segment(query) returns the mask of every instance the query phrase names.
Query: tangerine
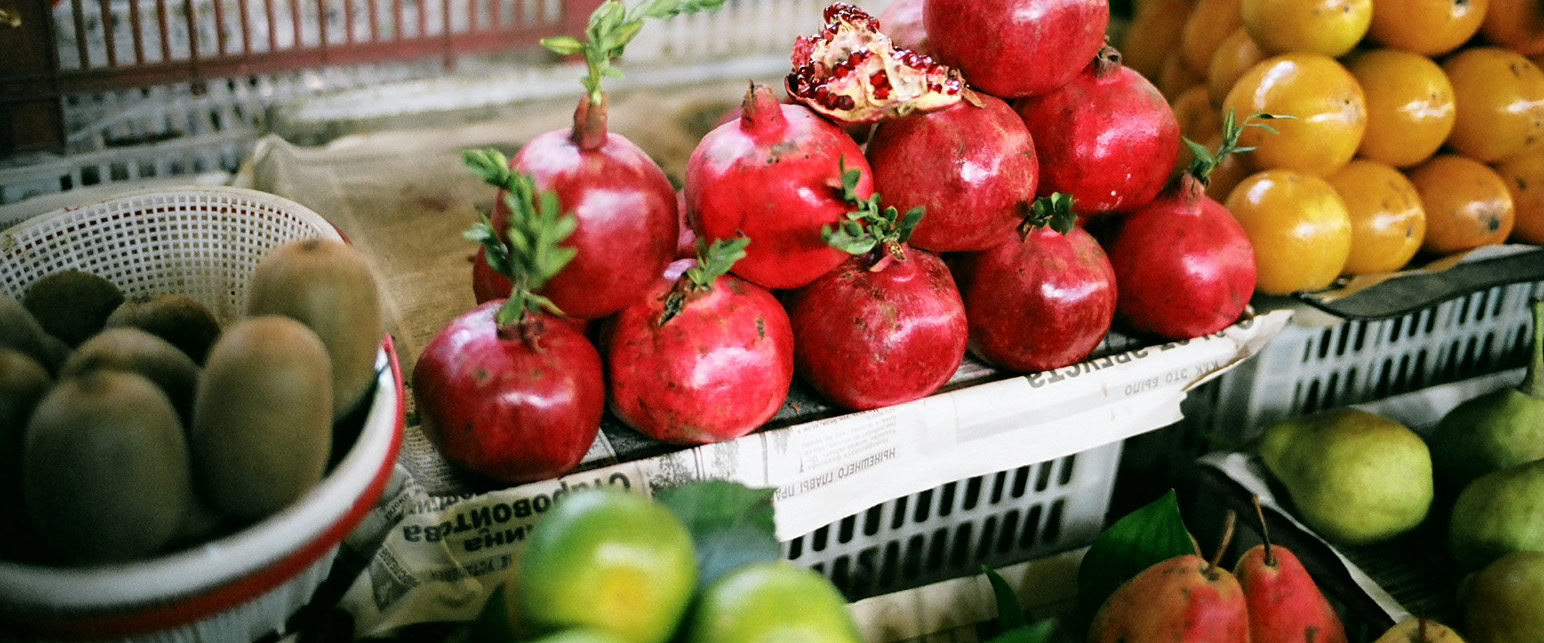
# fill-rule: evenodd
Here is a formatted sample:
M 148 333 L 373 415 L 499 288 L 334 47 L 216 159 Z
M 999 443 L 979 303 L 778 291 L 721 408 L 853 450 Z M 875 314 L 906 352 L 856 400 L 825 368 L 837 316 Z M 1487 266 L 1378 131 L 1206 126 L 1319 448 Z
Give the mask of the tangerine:
M 1474 159 L 1453 154 L 1441 154 L 1406 172 L 1419 194 L 1426 214 L 1427 227 L 1421 250 L 1430 254 L 1445 255 L 1505 242 L 1515 224 L 1515 207 L 1506 183 L 1496 171 Z

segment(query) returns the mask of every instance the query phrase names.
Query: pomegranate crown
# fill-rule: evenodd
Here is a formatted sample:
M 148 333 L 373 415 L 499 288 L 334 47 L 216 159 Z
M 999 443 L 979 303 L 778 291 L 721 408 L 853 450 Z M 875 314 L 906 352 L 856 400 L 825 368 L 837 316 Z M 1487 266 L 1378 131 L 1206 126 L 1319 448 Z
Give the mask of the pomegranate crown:
M 751 241 L 747 236 L 734 239 L 718 239 L 709 244 L 700 236 L 697 240 L 695 263 L 683 273 L 665 297 L 663 309 L 657 324 L 662 326 L 678 315 L 684 308 L 691 293 L 710 292 L 718 278 L 728 274 L 734 265 L 746 256 L 746 249 Z
M 1070 195 L 1054 192 L 1049 195 L 1037 198 L 1027 206 L 1028 212 L 1019 228 L 1020 237 L 1027 237 L 1033 230 L 1048 227 L 1063 235 L 1070 233 L 1075 226 L 1077 217 L 1073 209 L 1076 200 Z
M 797 36 L 791 55 L 792 69 L 784 81 L 790 97 L 841 124 L 866 124 L 919 112 L 933 111 L 954 105 L 967 96 L 968 90 L 958 71 L 938 63 L 928 56 L 895 46 L 881 30 L 879 20 L 855 6 L 837 2 L 824 9 L 825 28 L 814 36 Z
M 844 201 L 855 206 L 836 227 L 827 225 L 822 228 L 822 239 L 828 245 L 853 255 L 865 255 L 881 247 L 890 259 L 904 262 L 905 256 L 901 246 L 907 242 L 925 214 L 925 207 L 917 206 L 901 215 L 894 206 L 880 208 L 880 195 L 875 193 L 866 198 L 860 197 L 856 188 L 863 176 L 860 170 L 847 168 L 843 158 L 839 158 L 839 169 L 842 179 L 842 194 Z M 874 270 L 881 269 L 884 264 L 875 263 Z
M 546 49 L 562 56 L 583 54 L 588 74 L 581 80 L 593 104 L 599 105 L 602 101 L 601 80 L 606 77 L 621 77 L 621 72 L 611 65 L 612 61 L 622 55 L 626 46 L 638 35 L 646 18 L 667 19 L 678 15 L 716 10 L 725 4 L 726 0 L 647 0 L 630 9 L 617 0 L 607 0 L 596 7 L 589 17 L 583 40 L 572 36 L 561 36 L 545 38 L 540 41 Z
M 549 299 L 537 293 L 575 257 L 577 249 L 560 244 L 576 231 L 578 223 L 573 213 L 563 213 L 557 194 L 550 190 L 537 193 L 534 181 L 529 174 L 510 171 L 505 155 L 496 150 L 466 150 L 463 155 L 466 165 L 488 183 L 498 188 L 509 212 L 508 223 L 503 235 L 495 230 L 487 213 L 464 234 L 465 238 L 483 246 L 489 268 L 510 280 L 513 286 L 510 296 L 498 312 L 497 321 L 500 328 L 523 322 L 528 313 L 541 311 L 560 316 L 564 313 Z

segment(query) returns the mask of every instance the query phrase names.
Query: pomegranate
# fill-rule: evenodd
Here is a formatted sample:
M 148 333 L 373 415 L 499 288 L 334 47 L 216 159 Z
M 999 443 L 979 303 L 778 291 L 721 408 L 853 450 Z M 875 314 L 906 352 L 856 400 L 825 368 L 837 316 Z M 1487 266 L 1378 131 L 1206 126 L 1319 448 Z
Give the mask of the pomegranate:
M 931 56 L 930 46 L 923 21 L 923 6 L 926 0 L 894 0 L 877 16 L 880 26 L 889 37 L 895 47 Z
M 723 3 L 694 0 L 657 0 L 629 10 L 618 1 L 603 2 L 590 16 L 585 40 L 567 36 L 543 39 L 542 44 L 559 55 L 582 54 L 589 72 L 582 80 L 586 90 L 576 107 L 572 127 L 543 133 L 529 139 L 508 165 L 511 170 L 531 174 L 540 190 L 554 190 L 564 208 L 576 216 L 579 225 L 567 244 L 578 252 L 568 268 L 547 283 L 542 293 L 568 315 L 587 318 L 604 317 L 637 300 L 674 254 L 678 230 L 675 193 L 663 171 L 643 150 L 626 138 L 607 130 L 607 99 L 600 85 L 603 77 L 616 74 L 610 63 L 639 31 L 645 18 L 664 18 L 683 13 L 715 8 Z M 508 188 L 485 175 L 501 192 L 495 204 L 494 229 L 502 235 L 509 212 L 503 196 Z
M 1117 318 L 1133 330 L 1171 340 L 1186 339 L 1217 332 L 1236 321 L 1247 307 L 1256 285 L 1256 267 L 1253 246 L 1238 222 L 1225 207 L 1205 195 L 1207 177 L 1223 158 L 1238 151 L 1236 145 L 1241 126 L 1236 125 L 1231 111 L 1224 118 L 1223 141 L 1216 155 L 1192 143 L 1197 159 L 1164 193 L 1150 203 L 1120 217 L 1104 241 L 1119 284 Z
M 1103 44 L 1110 18 L 1109 3 L 1105 0 L 925 0 L 923 11 L 924 24 L 932 51 L 943 62 L 959 69 L 974 88 L 1004 99 L 1024 97 L 1048 92 L 1069 81 L 1092 60 Z
M 689 223 L 703 242 L 748 237 L 751 241 L 746 257 L 734 264 L 733 271 L 738 276 L 769 289 L 790 289 L 804 286 L 845 260 L 845 254 L 826 245 L 821 238 L 821 227 L 838 223 L 848 208 L 843 198 L 842 174 L 845 167 L 861 171 L 861 179 L 855 189 L 864 198 L 873 192 L 871 170 L 858 145 L 835 125 L 800 105 L 782 105 L 769 87 L 753 84 L 745 97 L 740 118 L 713 129 L 701 139 L 688 160 L 684 189 Z
M 1039 190 L 1042 195 L 1058 192 L 1072 197 L 1082 218 L 1136 208 L 1154 199 L 1169 179 L 1180 149 L 1180 128 L 1172 110 L 1157 89 L 1139 74 L 1121 65 L 1119 53 L 1113 47 L 1104 47 L 1084 72 L 1053 91 L 1017 101 L 1016 109 L 1030 131 L 1043 166 Z
M 910 209 L 903 218 L 893 206 L 880 211 L 878 195 L 858 202 L 859 209 L 827 237 L 830 243 L 853 255 L 847 261 L 804 288 L 792 292 L 786 301 L 794 336 L 796 370 L 816 390 L 840 408 L 866 410 L 907 402 L 934 393 L 956 373 L 965 355 L 968 337 L 964 305 L 948 268 L 937 255 L 908 247 L 907 241 L 923 214 L 923 208 Z
M 774 416 L 787 397 L 794 373 L 794 340 L 786 312 L 768 290 L 726 273 L 734 263 L 745 256 L 746 238 L 733 241 L 714 241 L 698 258 L 673 261 L 643 300 L 620 311 L 604 328 L 611 409 L 624 423 L 657 440 L 674 444 L 693 445 L 730 440 L 752 432 Z
M 1005 241 L 1022 220 L 1030 203 L 1034 200 L 1041 170 L 1034 143 L 1022 120 L 1003 100 L 980 94 L 978 106 L 963 102 L 939 111 L 886 121 L 876 126 L 866 151 L 874 176 L 875 188 L 886 204 L 903 211 L 923 206 L 928 214 L 911 238 L 911 246 L 935 252 L 979 251 Z
M 881 33 L 879 20 L 855 6 L 838 2 L 828 6 L 822 13 L 827 26 L 815 36 L 796 38 L 791 57 L 792 70 L 784 80 L 790 97 L 843 125 L 871 123 L 916 112 L 940 109 L 959 102 L 966 90 L 958 72 L 934 61 L 931 57 L 894 46 L 887 35 Z
M 413 369 L 412 383 L 419 419 L 426 434 L 450 463 L 472 472 L 510 485 L 553 477 L 575 469 L 596 438 L 605 406 L 605 386 L 599 353 L 576 327 L 553 316 L 552 303 L 536 293 L 574 257 L 574 250 L 560 245 L 577 225 L 572 214 L 559 215 L 556 195 L 548 191 L 537 206 L 534 180 L 524 174 L 507 178 L 512 207 L 506 232 L 509 238 L 529 240 L 523 251 L 517 251 L 484 221 L 468 235 L 483 244 L 487 265 L 516 285 L 507 299 L 493 299 L 453 319 L 426 345 Z
M 475 301 L 479 304 L 496 299 L 507 298 L 512 290 L 512 285 L 509 279 L 499 274 L 487 263 L 486 248 L 479 247 L 472 258 L 472 287 Z
M 961 255 L 955 265 L 969 325 L 971 352 L 995 367 L 1014 372 L 1038 372 L 1082 362 L 1101 342 L 1112 326 L 1117 301 L 1116 278 L 1108 258 L 1092 236 L 1072 220 L 1070 199 L 1058 194 L 1038 200 L 1019 232 L 1022 237 L 981 252 Z

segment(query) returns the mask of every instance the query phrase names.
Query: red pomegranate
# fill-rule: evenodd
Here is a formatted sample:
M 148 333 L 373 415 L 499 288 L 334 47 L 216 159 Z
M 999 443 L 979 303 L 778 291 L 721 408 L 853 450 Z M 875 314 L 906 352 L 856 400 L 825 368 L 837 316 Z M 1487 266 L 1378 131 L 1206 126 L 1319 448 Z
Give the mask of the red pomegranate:
M 734 264 L 734 274 L 771 290 L 803 287 L 844 260 L 846 255 L 822 242 L 821 227 L 838 223 L 848 209 L 842 193 L 843 168 L 859 170 L 862 177 L 856 189 L 864 197 L 872 193 L 872 179 L 868 164 L 857 144 L 837 127 L 801 105 L 781 105 L 770 88 L 753 84 L 745 97 L 740 118 L 713 129 L 701 139 L 688 160 L 684 189 L 688 220 L 699 239 L 708 242 L 746 237 L 752 240 L 745 258 Z
M 881 11 L 877 18 L 880 24 L 879 28 L 890 37 L 895 47 L 912 51 L 919 54 L 932 56 L 923 20 L 923 7 L 925 0 L 894 0 Z
M 982 250 L 1009 239 L 1035 197 L 1041 171 L 1035 144 L 1021 119 L 1003 100 L 981 94 L 977 105 L 963 102 L 939 111 L 886 121 L 876 127 L 866 151 L 874 176 L 875 188 L 887 205 L 903 211 L 923 206 L 928 214 L 911 238 L 911 245 L 937 253 Z
M 1180 147 L 1180 128 L 1171 108 L 1155 87 L 1141 75 L 1121 65 L 1117 50 L 1106 46 L 1081 74 L 1050 92 L 1018 100 L 1015 107 L 1032 136 L 1041 161 L 1040 194 L 1061 193 L 1073 197 L 1080 217 L 1089 217 L 1138 208 L 1155 198 L 1170 178 Z
M 784 80 L 790 97 L 842 125 L 875 123 L 885 119 L 944 108 L 959 102 L 965 93 L 964 84 L 958 72 L 934 61 L 931 57 L 895 46 L 887 35 L 881 32 L 879 20 L 855 6 L 838 2 L 828 6 L 822 13 L 827 26 L 815 36 L 796 38 L 791 57 L 792 70 Z
M 1054 369 L 1082 361 L 1097 347 L 1111 328 L 1116 306 L 1116 277 L 1107 257 L 1091 234 L 1071 221 L 1068 200 L 1058 196 L 1036 202 L 1037 213 L 1021 229 L 1022 237 L 981 252 L 962 254 L 955 265 L 970 329 L 970 350 L 981 359 L 1003 370 L 1028 373 Z M 1054 227 L 1043 224 L 1054 216 Z
M 726 273 L 744 253 L 745 239 L 732 242 L 715 241 L 700 260 L 687 259 L 673 262 L 643 300 L 619 312 L 604 328 L 611 409 L 624 423 L 657 440 L 675 444 L 692 445 L 730 440 L 752 432 L 774 416 L 787 396 L 794 373 L 794 340 L 786 313 L 769 291 Z
M 853 254 L 850 259 L 804 288 L 791 292 L 786 303 L 794 334 L 795 362 L 798 373 L 829 401 L 849 410 L 867 410 L 916 400 L 937 391 L 956 373 L 965 354 L 968 336 L 964 305 L 948 268 L 935 254 L 909 247 L 906 242 L 924 212 L 919 207 L 900 217 L 895 208 L 879 209 L 877 195 L 861 203 L 859 211 L 829 236 L 832 244 Z
M 1103 43 L 1110 18 L 1107 0 L 925 0 L 923 18 L 932 51 L 941 61 L 960 70 L 969 84 L 979 90 L 1006 99 L 1045 93 L 1069 81 L 1092 60 Z

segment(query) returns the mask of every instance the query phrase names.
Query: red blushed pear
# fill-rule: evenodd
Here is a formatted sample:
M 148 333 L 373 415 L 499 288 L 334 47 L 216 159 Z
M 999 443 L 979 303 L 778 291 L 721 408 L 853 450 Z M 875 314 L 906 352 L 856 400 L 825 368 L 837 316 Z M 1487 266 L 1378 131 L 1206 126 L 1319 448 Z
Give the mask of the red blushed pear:
M 1342 621 L 1302 564 L 1292 552 L 1280 546 L 1272 546 L 1258 497 L 1254 497 L 1255 507 L 1262 528 L 1263 544 L 1254 546 L 1240 557 L 1233 572 L 1243 590 L 1249 614 L 1251 643 L 1347 643 L 1347 636 Z
M 667 18 L 678 14 L 717 8 L 724 0 L 657 0 L 629 9 L 615 0 L 608 0 L 593 11 L 584 40 L 566 36 L 542 40 L 545 47 L 562 55 L 582 54 L 589 73 L 582 79 L 586 90 L 575 111 L 572 128 L 544 132 L 528 141 L 509 163 L 509 169 L 532 176 L 539 190 L 555 190 L 565 210 L 574 213 L 580 225 L 565 244 L 578 252 L 568 267 L 544 286 L 541 293 L 572 317 L 603 318 L 638 299 L 674 254 L 678 229 L 675 193 L 663 171 L 642 149 L 621 135 L 607 131 L 607 103 L 600 79 L 616 72 L 611 63 L 638 32 L 646 18 Z M 501 199 L 495 202 L 493 227 L 502 235 L 509 214 Z
M 959 254 L 955 267 L 969 326 L 969 350 L 999 369 L 1024 373 L 1050 370 L 1083 361 L 1099 345 L 1111 327 L 1116 305 L 1116 278 L 1109 262 L 1096 240 L 1074 221 L 1071 199 L 1058 195 L 1037 200 L 1016 236 L 983 252 Z
M 863 200 L 848 192 L 856 208 L 839 227 L 826 230 L 827 242 L 853 256 L 806 287 L 792 292 L 786 302 L 794 333 L 795 362 L 798 373 L 820 393 L 836 405 L 849 410 L 867 410 L 912 401 L 935 392 L 953 376 L 965 356 L 968 334 L 964 304 L 947 266 L 934 254 L 909 247 L 906 242 L 925 212 L 920 206 L 901 216 L 894 207 L 879 210 L 879 194 Z M 859 177 L 851 170 L 844 177 L 849 188 Z
M 1217 332 L 1238 321 L 1255 291 L 1257 271 L 1252 244 L 1239 223 L 1223 205 L 1205 196 L 1207 176 L 1227 155 L 1242 151 L 1236 145 L 1242 127 L 1259 125 L 1246 122 L 1237 126 L 1231 112 L 1225 116 L 1224 140 L 1216 155 L 1187 140 L 1197 158 L 1155 201 L 1122 216 L 1104 242 L 1120 285 L 1117 319 L 1130 329 L 1169 340 L 1189 339 Z
M 1209 561 L 1197 554 L 1174 557 L 1151 566 L 1124 583 L 1100 607 L 1090 627 L 1087 638 L 1089 643 L 1251 643 L 1249 615 L 1243 591 L 1237 579 L 1218 563 L 1232 532 L 1235 514 L 1228 512 L 1224 537 L 1214 558 Z
M 1080 217 L 1102 216 L 1139 207 L 1153 200 L 1166 185 L 1180 149 L 1180 128 L 1172 109 L 1153 84 L 1134 71 L 1121 65 L 1119 52 L 1106 45 L 1081 73 L 1051 92 L 1018 100 L 1014 105 L 1032 137 L 1041 165 L 1040 195 L 1059 192 L 1075 199 Z
M 624 423 L 655 439 L 674 444 L 693 445 L 730 440 L 752 432 L 773 417 L 786 399 L 794 374 L 794 340 L 786 312 L 768 290 L 727 273 L 746 253 L 747 239 L 699 244 L 699 259 L 673 262 L 642 301 L 626 308 L 609 320 L 604 329 L 611 409 Z
M 598 351 L 574 325 L 560 318 L 561 312 L 549 300 L 535 293 L 574 258 L 574 249 L 560 245 L 578 225 L 572 214 L 561 214 L 557 195 L 549 191 L 537 196 L 534 182 L 529 176 L 507 172 L 501 155 L 491 152 L 467 152 L 467 161 L 483 176 L 499 182 L 510 211 L 502 238 L 486 220 L 467 235 L 484 246 L 489 266 L 514 284 L 509 299 L 494 299 L 452 320 L 427 344 L 414 367 L 411 380 L 420 421 L 428 438 L 448 461 L 464 470 L 511 485 L 554 477 L 575 469 L 596 438 L 605 404 L 605 385 Z

